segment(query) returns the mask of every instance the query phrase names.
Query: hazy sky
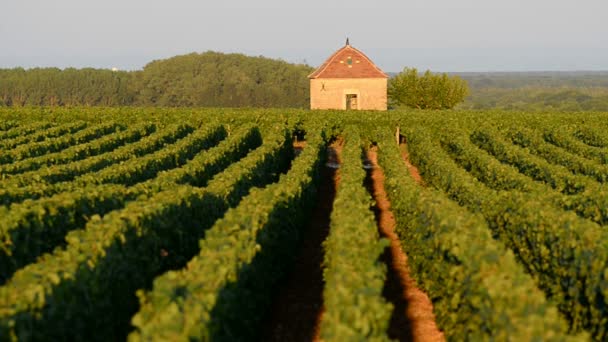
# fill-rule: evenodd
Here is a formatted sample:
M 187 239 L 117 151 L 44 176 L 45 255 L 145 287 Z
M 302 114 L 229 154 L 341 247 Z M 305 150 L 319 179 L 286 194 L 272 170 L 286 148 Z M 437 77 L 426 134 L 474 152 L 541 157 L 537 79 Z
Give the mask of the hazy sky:
M 350 37 L 352 45 L 362 50 L 385 71 L 398 71 L 407 66 L 438 71 L 541 70 L 608 70 L 608 0 L 315 0 L 301 1 L 279 0 L 163 0 L 0 0 L 0 68 L 22 66 L 95 67 L 129 69 L 139 69 L 152 60 L 192 52 L 216 51 L 235 52 L 279 58 L 294 62 L 304 62 L 316 66 L 342 45 L 346 37 Z

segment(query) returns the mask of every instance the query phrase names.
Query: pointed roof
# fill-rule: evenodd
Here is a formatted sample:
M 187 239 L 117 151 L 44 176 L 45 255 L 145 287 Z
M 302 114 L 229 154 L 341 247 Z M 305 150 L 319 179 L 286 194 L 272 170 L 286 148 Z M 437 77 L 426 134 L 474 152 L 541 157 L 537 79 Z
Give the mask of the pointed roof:
M 337 51 L 324 62 L 321 66 L 308 76 L 309 79 L 326 78 L 388 78 L 388 76 L 368 58 L 365 54 L 351 46 L 347 38 L 346 45 Z

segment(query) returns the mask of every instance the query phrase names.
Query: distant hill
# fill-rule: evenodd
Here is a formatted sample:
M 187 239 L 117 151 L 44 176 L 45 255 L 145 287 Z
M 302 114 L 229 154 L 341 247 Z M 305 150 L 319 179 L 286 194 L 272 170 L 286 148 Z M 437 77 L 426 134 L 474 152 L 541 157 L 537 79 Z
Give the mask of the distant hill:
M 120 106 L 131 105 L 135 106 L 246 107 L 308 107 L 309 101 L 308 80 L 306 76 L 313 71 L 312 67 L 305 65 L 298 65 L 262 57 L 252 57 L 239 54 L 227 54 L 215 52 L 189 54 L 151 62 L 140 71 L 126 72 L 101 69 L 76 69 L 38 68 L 26 70 L 21 68 L 9 69 L 0 69 L 0 105 L 22 106 L 26 105 L 103 106 Z
M 608 88 L 608 71 L 535 71 L 533 72 L 456 72 L 451 74 L 459 76 L 468 81 L 471 88 L 483 88 L 487 87 L 508 88 L 533 87 L 604 87 Z
M 493 109 L 551 111 L 608 111 L 608 71 L 542 71 L 538 72 L 519 72 L 453 73 L 468 81 L 471 91 L 470 97 L 460 107 L 466 109 Z
M 608 87 L 608 71 L 525 71 L 520 72 L 449 72 L 446 74 L 459 76 L 469 82 L 469 86 L 473 88 L 481 88 L 491 86 L 502 88 L 512 88 L 532 86 L 553 87 L 562 87 L 566 86 L 579 87 Z M 388 72 L 387 74 L 392 77 L 398 74 L 398 72 Z

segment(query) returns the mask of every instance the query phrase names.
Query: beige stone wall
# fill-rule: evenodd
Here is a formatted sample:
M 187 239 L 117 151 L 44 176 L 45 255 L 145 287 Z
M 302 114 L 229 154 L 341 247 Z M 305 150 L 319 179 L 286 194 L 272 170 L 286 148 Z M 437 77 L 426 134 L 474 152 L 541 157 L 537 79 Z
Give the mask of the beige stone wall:
M 363 110 L 387 110 L 387 79 L 383 78 L 354 78 L 352 79 L 310 79 L 310 86 L 311 109 L 346 109 L 346 94 L 357 94 L 358 109 Z

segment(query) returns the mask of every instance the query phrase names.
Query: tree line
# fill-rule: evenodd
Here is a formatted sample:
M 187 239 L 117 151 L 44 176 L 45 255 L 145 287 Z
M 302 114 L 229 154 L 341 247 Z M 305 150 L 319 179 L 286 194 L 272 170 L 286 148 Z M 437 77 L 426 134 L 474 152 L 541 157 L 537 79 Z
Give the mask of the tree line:
M 151 62 L 139 71 L 116 71 L 88 68 L 81 69 L 67 68 L 0 69 L 0 106 L 116 106 L 213 107 L 274 107 L 309 108 L 309 81 L 307 77 L 314 69 L 309 66 L 266 58 L 215 52 L 189 54 Z M 556 111 L 608 111 L 608 72 L 526 72 L 460 73 L 440 74 L 427 71 L 422 73 L 415 69 L 406 68 L 400 73 L 391 75 L 388 90 L 389 102 L 392 108 L 407 107 L 425 109 L 490 109 Z
M 240 54 L 226 54 L 215 52 L 194 53 L 151 62 L 140 71 L 115 71 L 89 68 L 81 69 L 35 68 L 26 70 L 22 68 L 0 69 L 0 106 L 151 106 L 186 107 L 307 107 L 309 103 L 309 89 L 307 75 L 314 70 L 308 65 L 298 65 L 262 57 L 251 57 Z

